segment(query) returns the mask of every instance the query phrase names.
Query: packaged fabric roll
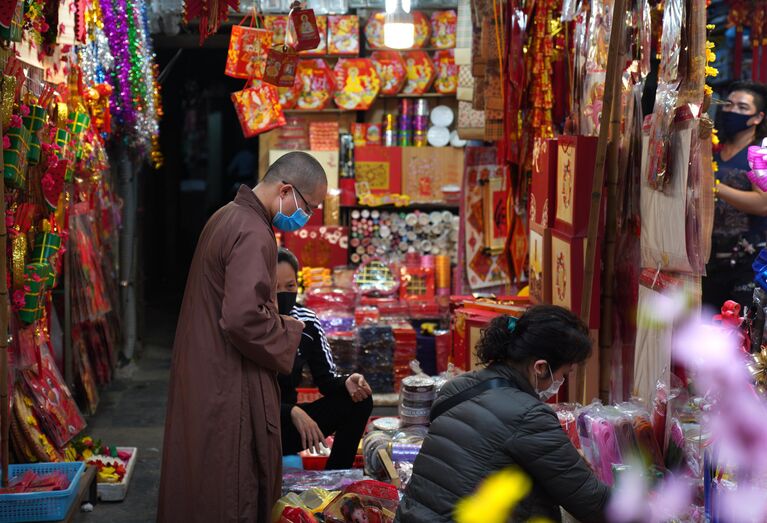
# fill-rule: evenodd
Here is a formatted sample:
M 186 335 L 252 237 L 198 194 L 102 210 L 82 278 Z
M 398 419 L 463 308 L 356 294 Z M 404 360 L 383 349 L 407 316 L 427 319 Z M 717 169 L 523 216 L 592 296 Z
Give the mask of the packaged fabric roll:
M 331 348 L 336 366 L 340 374 L 351 374 L 358 371 L 358 365 L 357 348 L 353 332 L 337 332 L 328 334 L 327 338 Z
M 395 343 L 392 327 L 382 325 L 364 325 L 357 328 L 356 333 L 356 339 L 358 350 L 358 364 L 360 369 L 364 369 L 366 378 L 372 389 L 379 393 L 393 392 L 393 358 Z

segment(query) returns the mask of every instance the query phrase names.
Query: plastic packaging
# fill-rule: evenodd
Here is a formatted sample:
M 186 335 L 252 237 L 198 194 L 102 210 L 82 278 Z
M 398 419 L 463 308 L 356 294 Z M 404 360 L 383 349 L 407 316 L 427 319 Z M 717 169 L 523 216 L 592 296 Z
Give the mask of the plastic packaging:
M 762 142 L 761 146 L 749 146 L 747 154 L 749 164 L 752 170 L 748 173 L 748 177 L 752 184 L 756 185 L 761 191 L 767 191 L 767 137 Z
M 567 435 L 571 442 L 577 450 L 581 448 L 580 438 L 579 438 L 576 419 L 576 412 L 581 406 L 575 403 L 560 403 L 553 406 L 563 430 Z
M 345 488 L 340 494 L 323 512 L 325 523 L 349 523 L 363 521 L 370 523 L 389 523 L 393 522 L 399 500 L 397 489 L 391 485 L 376 481 L 362 481 Z

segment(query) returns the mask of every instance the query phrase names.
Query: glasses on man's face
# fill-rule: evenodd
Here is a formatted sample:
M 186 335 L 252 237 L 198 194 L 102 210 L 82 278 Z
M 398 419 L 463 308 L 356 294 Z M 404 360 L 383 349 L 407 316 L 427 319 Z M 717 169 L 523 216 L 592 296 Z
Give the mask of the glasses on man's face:
M 303 202 L 305 206 L 305 210 L 310 217 L 312 216 L 314 211 L 308 201 L 304 197 L 298 189 L 292 184 L 283 180 L 282 183 L 290 186 L 300 198 Z

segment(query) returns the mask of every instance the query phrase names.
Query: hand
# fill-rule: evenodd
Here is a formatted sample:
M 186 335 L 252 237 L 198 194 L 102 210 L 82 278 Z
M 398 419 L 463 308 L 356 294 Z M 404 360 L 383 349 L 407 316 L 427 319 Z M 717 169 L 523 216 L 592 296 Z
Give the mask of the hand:
M 321 449 L 320 444 L 324 444 L 325 438 L 316 422 L 302 409 L 295 405 L 291 411 L 291 418 L 293 423 L 301 437 L 302 450 L 311 450 L 315 453 L 319 453 Z
M 372 395 L 372 390 L 369 385 L 361 374 L 356 373 L 349 376 L 345 383 L 346 388 L 351 398 L 355 402 L 363 401 Z

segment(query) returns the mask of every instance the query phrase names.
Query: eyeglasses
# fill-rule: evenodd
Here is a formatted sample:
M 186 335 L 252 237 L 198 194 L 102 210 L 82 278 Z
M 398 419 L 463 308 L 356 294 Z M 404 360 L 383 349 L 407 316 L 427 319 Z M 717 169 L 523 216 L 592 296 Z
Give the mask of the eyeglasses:
M 314 211 L 313 211 L 312 207 L 309 203 L 297 188 L 292 184 L 283 180 L 282 183 L 290 186 L 301 199 L 305 205 L 306 206 L 305 210 L 309 216 L 312 216 Z

